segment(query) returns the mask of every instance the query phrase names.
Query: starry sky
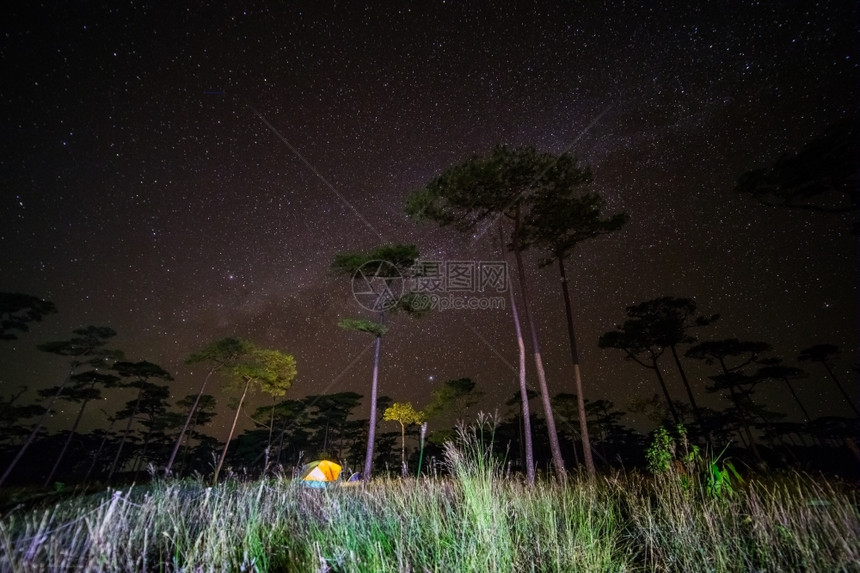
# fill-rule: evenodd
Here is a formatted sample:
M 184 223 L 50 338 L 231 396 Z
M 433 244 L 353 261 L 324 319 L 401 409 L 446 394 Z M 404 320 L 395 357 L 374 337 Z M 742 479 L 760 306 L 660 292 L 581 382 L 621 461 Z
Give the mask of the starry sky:
M 372 338 L 337 328 L 339 317 L 370 316 L 353 301 L 349 279 L 327 272 L 335 253 L 396 242 L 415 243 L 426 260 L 500 261 L 499 248 L 487 237 L 472 238 L 405 218 L 404 197 L 452 165 L 498 144 L 531 145 L 556 154 L 569 149 L 594 171 L 593 189 L 606 199 L 609 212 L 626 211 L 632 220 L 623 231 L 580 245 L 568 260 L 587 398 L 610 398 L 623 410 L 632 397 L 658 392 L 652 372 L 623 361 L 621 351 L 597 349 L 597 337 L 623 321 L 625 306 L 664 295 L 694 297 L 703 313 L 723 315 L 701 338 L 735 337 L 769 342 L 791 365 L 799 349 L 827 341 L 845 351 L 834 366 L 843 381 L 854 380 L 857 340 L 856 239 L 850 233 L 853 217 L 770 208 L 732 193 L 738 175 L 800 148 L 838 119 L 857 115 L 857 2 L 615 3 L 577 2 L 428 2 L 157 3 L 15 3 L 2 7 L 0 115 L 0 291 L 31 293 L 55 302 L 60 312 L 0 348 L 0 396 L 23 384 L 35 389 L 57 384 L 66 371 L 63 359 L 35 351 L 36 343 L 69 338 L 72 329 L 91 324 L 112 326 L 119 333 L 113 344 L 133 360 L 150 360 L 173 372 L 176 398 L 195 392 L 204 374 L 183 364 L 188 354 L 221 337 L 235 335 L 295 354 L 300 374 L 288 397 L 349 390 L 369 394 Z M 449 310 L 421 318 L 393 317 L 383 347 L 380 393 L 422 406 L 439 381 L 467 376 L 485 393 L 483 407 L 496 407 L 515 392 L 516 348 L 509 311 Z M 539 270 L 535 253 L 525 258 L 552 392 L 573 391 L 563 309 L 555 267 Z M 813 415 L 848 415 L 850 411 L 814 364 L 809 379 L 797 384 Z M 776 386 L 757 394 L 766 405 L 798 419 L 796 408 Z M 726 405 L 701 389 L 713 368 L 691 363 L 690 375 L 705 406 Z M 229 419 L 225 412 L 208 431 L 223 440 Z M 75 407 L 65 406 L 52 423 L 67 428 Z M 105 424 L 94 406 L 84 429 Z M 667 366 L 670 389 L 682 398 L 681 384 Z M 269 401 L 256 395 L 249 408 Z

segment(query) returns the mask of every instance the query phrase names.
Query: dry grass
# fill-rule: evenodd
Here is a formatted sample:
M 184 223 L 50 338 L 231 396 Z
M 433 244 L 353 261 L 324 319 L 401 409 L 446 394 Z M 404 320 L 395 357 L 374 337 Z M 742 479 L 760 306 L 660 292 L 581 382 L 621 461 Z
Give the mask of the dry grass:
M 565 483 L 543 482 L 533 487 L 502 476 L 502 462 L 491 455 L 492 423 L 485 418 L 472 428 L 461 428 L 458 444 L 449 446 L 445 455 L 451 476 L 439 479 L 376 480 L 361 487 L 310 490 L 289 479 L 268 479 L 247 483 L 232 481 L 211 488 L 199 481 L 166 481 L 61 502 L 44 509 L 14 511 L 0 519 L 0 571 L 368 571 L 745 571 L 860 571 L 860 515 L 856 491 L 842 484 L 796 474 L 777 478 L 750 480 L 732 496 L 714 497 L 683 483 L 671 474 L 654 479 L 635 473 L 620 473 L 593 481 L 577 474 Z

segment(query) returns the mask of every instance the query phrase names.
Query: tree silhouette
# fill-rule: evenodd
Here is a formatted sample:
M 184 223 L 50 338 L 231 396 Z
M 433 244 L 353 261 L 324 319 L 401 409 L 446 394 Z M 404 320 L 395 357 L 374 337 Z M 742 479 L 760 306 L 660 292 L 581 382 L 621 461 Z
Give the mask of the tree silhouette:
M 334 274 L 350 276 L 363 287 L 370 306 L 365 307 L 376 312 L 377 320 L 344 318 L 339 321 L 338 326 L 347 330 L 366 333 L 375 337 L 375 345 L 371 386 L 369 427 L 364 469 L 362 475 L 363 479 L 370 479 L 374 458 L 374 445 L 376 437 L 378 382 L 382 338 L 388 329 L 385 323 L 385 312 L 400 310 L 410 314 L 419 315 L 422 309 L 415 305 L 416 299 L 411 293 L 396 293 L 392 288 L 414 268 L 419 256 L 417 248 L 413 245 L 396 244 L 381 246 L 367 253 L 350 252 L 336 255 L 330 269 Z
M 803 350 L 799 353 L 798 360 L 802 362 L 808 361 L 820 363 L 825 369 L 827 373 L 849 405 L 856 415 L 860 417 L 860 412 L 857 407 L 833 372 L 832 368 L 829 362 L 829 357 L 838 355 L 840 351 L 837 346 L 829 344 L 819 344 Z
M 599 448 L 603 455 L 604 463 L 608 457 L 606 447 L 620 447 L 630 445 L 636 441 L 636 434 L 620 422 L 625 415 L 624 411 L 616 410 L 613 401 L 603 399 L 597 400 L 587 400 L 585 405 L 590 425 L 591 436 L 596 436 Z
M 45 315 L 53 314 L 57 312 L 56 306 L 52 302 L 30 295 L 15 293 L 0 292 L 0 340 L 14 340 L 18 338 L 15 332 L 28 332 L 30 322 L 40 322 Z
M 625 213 L 619 213 L 604 219 L 600 214 L 606 203 L 597 193 L 580 193 L 578 187 L 591 181 L 590 170 L 579 168 L 575 159 L 567 155 L 559 157 L 548 174 L 550 182 L 533 197 L 530 212 L 525 216 L 523 245 L 533 245 L 550 251 L 550 257 L 541 262 L 542 266 L 557 262 L 560 276 L 574 377 L 580 433 L 584 459 L 588 475 L 593 478 L 596 474 L 589 439 L 579 358 L 574 326 L 571 299 L 565 266 L 565 260 L 579 243 L 619 230 L 628 222 L 629 216 Z
M 374 452 L 374 465 L 382 461 L 389 459 L 395 450 L 397 433 L 382 433 L 377 435 Z M 393 399 L 386 395 L 378 397 L 376 404 L 376 419 L 378 420 L 382 418 L 384 411 L 394 403 Z
M 579 401 L 577 395 L 570 393 L 560 393 L 555 395 L 552 399 L 553 408 L 556 415 L 560 417 L 562 421 L 560 425 L 561 431 L 568 439 L 571 442 L 575 465 L 580 466 L 580 459 L 577 446 L 577 442 L 584 447 L 586 440 L 583 439 L 580 428 L 574 426 L 571 420 L 578 419 L 579 413 Z M 589 448 L 593 447 L 590 437 L 588 441 Z M 593 464 L 593 455 L 592 457 L 592 466 Z
M 774 357 L 774 358 L 759 360 L 763 366 L 757 371 L 756 376 L 764 380 L 772 379 L 783 381 L 802 412 L 804 417 L 804 421 L 808 423 L 812 420 L 811 416 L 798 396 L 791 381 L 808 377 L 807 373 L 801 369 L 795 367 L 787 366 L 782 364 L 782 359 Z
M 623 446 L 632 440 L 631 436 L 632 432 L 621 425 L 620 420 L 625 413 L 614 409 L 614 404 L 608 400 L 601 399 L 599 400 L 585 400 L 585 410 L 587 414 L 588 431 L 591 437 L 589 444 L 592 454 L 596 454 L 605 464 L 607 460 L 606 446 L 611 445 Z M 560 393 L 553 397 L 553 404 L 557 411 L 569 419 L 575 419 L 578 414 L 579 401 L 576 395 L 568 393 Z M 566 424 L 568 436 L 575 448 L 576 441 L 581 441 L 578 429 L 571 424 Z
M 309 395 L 303 401 L 306 409 L 313 409 L 313 414 L 306 424 L 310 428 L 314 431 L 313 441 L 320 445 L 320 454 L 316 457 L 323 457 L 324 452 L 335 458 L 343 458 L 342 442 L 345 435 L 353 424 L 349 424 L 348 419 L 351 415 L 353 410 L 359 406 L 362 395 L 354 392 L 339 392 L 339 393 L 320 395 Z
M 257 386 L 264 392 L 273 396 L 283 396 L 292 384 L 297 374 L 296 362 L 293 356 L 276 350 L 260 349 L 251 343 L 240 341 L 241 347 L 246 350 L 235 359 L 219 368 L 219 372 L 226 375 L 228 379 L 228 387 L 235 389 L 241 388 L 241 395 L 239 399 L 230 432 L 225 443 L 213 477 L 213 483 L 217 484 L 238 420 L 244 401 L 252 384 Z
M 658 363 L 658 360 L 663 353 L 666 347 L 657 344 L 648 324 L 640 318 L 633 318 L 625 321 L 623 325 L 617 326 L 615 331 L 606 332 L 599 337 L 598 344 L 600 348 L 614 348 L 622 350 L 626 353 L 628 360 L 632 360 L 638 364 L 654 371 L 663 394 L 667 408 L 671 414 L 675 425 L 681 423 L 681 419 L 670 395 Z
M 740 177 L 735 188 L 736 192 L 751 196 L 762 204 L 824 212 L 840 213 L 860 210 L 860 199 L 858 195 L 858 178 L 857 159 L 860 154 L 860 126 L 856 118 L 838 122 L 828 127 L 824 134 L 808 143 L 802 150 L 793 155 L 783 154 L 771 167 L 747 172 Z
M 75 436 L 86 407 L 89 402 L 101 398 L 101 391 L 96 385 L 106 388 L 115 387 L 120 378 L 115 375 L 99 373 L 95 370 L 74 374 L 71 378 L 71 383 L 59 397 L 65 401 L 76 402 L 80 404 L 77 415 L 62 449 L 49 473 L 44 481 L 43 486 L 47 487 L 50 483 L 63 460 L 70 444 Z M 49 397 L 58 394 L 59 388 L 53 387 L 39 391 L 40 396 Z
M 429 219 L 441 225 L 451 225 L 460 232 L 474 232 L 480 228 L 492 226 L 496 218 L 505 217 L 511 222 L 510 248 L 514 255 L 522 300 L 522 314 L 529 327 L 532 349 L 545 416 L 550 447 L 557 476 L 562 477 L 565 471 L 555 424 L 536 325 L 530 312 L 527 281 L 522 260 L 524 224 L 524 218 L 528 212 L 528 202 L 531 195 L 549 183 L 548 174 L 559 160 L 558 156 L 538 152 L 532 148 L 509 149 L 501 146 L 493 149 L 488 157 L 474 157 L 448 169 L 423 188 L 411 193 L 406 202 L 406 214 L 421 219 Z
M 405 429 L 407 425 L 419 425 L 423 423 L 425 419 L 424 412 L 416 411 L 410 402 L 400 403 L 396 402 L 384 411 L 383 420 L 388 421 L 395 421 L 399 423 L 401 428 L 401 466 L 403 475 L 407 475 L 405 452 Z
M 165 432 L 172 427 L 177 427 L 179 423 L 169 410 L 168 400 L 170 396 L 170 390 L 168 386 L 151 384 L 147 386 L 137 406 L 139 424 L 144 428 L 142 443 L 140 448 L 135 457 L 135 461 L 133 465 L 134 479 L 137 479 L 138 472 L 149 461 L 157 463 L 165 458 L 162 457 L 148 458 L 150 447 L 154 441 L 158 445 L 164 445 L 168 438 Z
M 765 342 L 743 341 L 736 339 L 726 339 L 717 341 L 708 341 L 697 344 L 686 352 L 686 356 L 696 359 L 702 360 L 707 364 L 717 363 L 720 367 L 722 373 L 711 377 L 715 384 L 709 391 L 716 392 L 728 390 L 746 435 L 749 445 L 758 461 L 763 461 L 750 427 L 749 414 L 752 405 L 749 401 L 751 390 L 746 386 L 750 386 L 757 382 L 756 378 L 744 374 L 742 369 L 755 361 L 760 353 L 772 350 L 771 346 Z M 729 359 L 738 361 L 730 366 Z
M 184 425 L 178 436 L 172 452 L 165 468 L 165 476 L 169 475 L 183 439 L 200 404 L 206 386 L 211 376 L 217 371 L 247 351 L 242 341 L 232 337 L 228 337 L 209 344 L 199 352 L 193 354 L 186 360 L 186 364 L 208 363 L 210 367 L 197 393 L 197 397 L 191 405 Z
M 22 437 L 26 435 L 28 431 L 17 422 L 45 414 L 46 410 L 45 408 L 37 404 L 16 405 L 15 402 L 28 390 L 27 386 L 20 386 L 17 392 L 10 394 L 8 399 L 0 398 L 0 430 L 0 441 L 8 441 L 10 444 L 14 442 L 14 437 Z
M 466 409 L 477 403 L 484 393 L 480 391 L 475 391 L 476 383 L 469 378 L 465 377 L 446 381 L 438 388 L 431 392 L 431 401 L 423 410 L 426 418 L 431 419 L 449 412 L 454 411 L 456 416 L 462 416 Z
M 637 413 L 642 414 L 651 422 L 656 426 L 669 426 L 674 420 L 670 421 L 671 413 L 664 397 L 661 399 L 660 394 L 654 393 L 649 396 L 644 396 L 638 395 L 631 398 L 626 405 L 627 409 L 630 413 Z M 688 404 L 677 400 L 672 400 L 672 405 L 682 423 L 687 423 L 690 408 Z
M 196 428 L 209 424 L 215 417 L 217 401 L 213 395 L 197 393 L 188 395 L 176 403 L 176 406 L 182 409 L 183 411 L 187 410 L 193 414 L 191 421 L 186 419 L 185 424 L 179 434 L 179 438 L 185 438 L 179 443 L 184 443 L 181 466 L 183 472 L 187 471 L 190 448 L 190 439 L 195 439 L 200 440 L 203 435 L 196 431 Z M 170 459 L 171 466 L 175 456 L 173 452 Z
M 532 390 L 528 390 L 526 375 L 526 356 L 525 343 L 522 331 L 518 308 L 513 288 L 508 288 L 508 297 L 517 345 L 518 353 L 518 376 L 520 408 L 519 440 L 521 451 L 521 457 L 524 461 L 527 485 L 535 485 L 535 467 L 530 404 Z M 505 244 L 504 232 L 500 220 L 497 226 L 499 239 L 499 246 L 507 269 L 508 263 L 507 250 Z
M 273 425 L 280 428 L 277 439 L 277 454 L 273 457 L 276 465 L 281 464 L 284 450 L 284 444 L 289 431 L 289 448 L 293 453 L 297 453 L 308 444 L 309 436 L 307 425 L 309 416 L 308 411 L 309 407 L 305 400 L 283 400 L 275 404 Z M 254 420 L 259 420 L 271 413 L 268 408 L 259 408 L 254 415 Z
M 130 381 L 125 383 L 125 387 L 139 389 L 136 398 L 127 404 L 125 409 L 117 416 L 121 419 L 129 418 L 122 435 L 106 480 L 111 481 L 114 474 L 119 468 L 119 464 L 126 441 L 127 442 L 132 425 L 136 419 L 141 404 L 147 392 L 156 393 L 158 386 L 148 381 L 152 379 L 167 381 L 172 381 L 173 377 L 165 370 L 159 366 L 147 361 L 132 362 L 122 361 L 114 364 L 112 370 L 116 371 L 121 377 L 131 379 Z
M 697 339 L 688 333 L 692 328 L 708 326 L 719 318 L 718 314 L 707 316 L 697 315 L 695 301 L 688 298 L 662 297 L 627 307 L 626 312 L 633 322 L 623 328 L 627 334 L 636 334 L 637 340 L 633 341 L 625 340 L 626 335 L 610 335 L 604 342 L 611 348 L 616 343 L 633 343 L 632 350 L 638 347 L 640 351 L 636 354 L 646 354 L 651 364 L 645 364 L 641 361 L 633 358 L 637 363 L 655 370 L 667 400 L 667 404 L 672 404 L 658 365 L 657 360 L 667 347 L 670 351 L 686 391 L 697 424 L 701 432 L 706 432 L 705 425 L 693 391 L 680 359 L 677 349 L 679 344 L 693 344 Z M 674 413 L 676 424 L 680 421 Z
M 101 459 L 101 455 L 104 450 L 107 443 L 113 436 L 113 427 L 117 421 L 116 416 L 110 416 L 105 410 L 101 410 L 104 416 L 110 423 L 106 430 L 97 430 L 92 433 L 101 435 L 98 448 L 92 455 L 90 464 L 86 473 L 81 483 L 89 483 L 97 464 Z
M 372 471 L 374 447 L 376 434 L 377 410 L 375 406 L 377 402 L 380 355 L 382 336 L 389 330 L 384 324 L 364 319 L 343 319 L 339 321 L 338 326 L 344 329 L 369 334 L 375 337 L 375 345 L 371 385 L 371 392 L 369 426 L 364 469 L 362 475 L 363 479 L 369 479 Z
M 31 432 L 3 474 L 0 478 L 0 487 L 4 483 L 33 441 L 40 430 L 54 403 L 60 396 L 74 374 L 77 368 L 86 364 L 96 367 L 111 359 L 115 359 L 121 356 L 121 352 L 100 348 L 106 344 L 108 339 L 116 335 L 115 331 L 108 327 L 90 326 L 72 331 L 76 336 L 67 340 L 44 343 L 37 346 L 39 350 L 62 356 L 71 357 L 69 373 L 63 383 L 56 387 L 57 391 L 50 399 L 43 414 L 34 426 Z
M 527 484 L 533 485 L 535 480 L 535 470 L 531 426 L 531 416 L 529 406 L 530 400 L 538 396 L 537 392 L 525 387 L 524 375 L 520 377 L 520 389 L 511 396 L 504 404 L 508 406 L 518 406 L 515 416 L 517 421 L 518 439 L 520 450 L 520 457 L 524 462 L 526 469 Z M 521 366 L 525 363 L 522 360 L 523 353 L 521 351 Z M 523 368 L 520 369 L 522 374 Z

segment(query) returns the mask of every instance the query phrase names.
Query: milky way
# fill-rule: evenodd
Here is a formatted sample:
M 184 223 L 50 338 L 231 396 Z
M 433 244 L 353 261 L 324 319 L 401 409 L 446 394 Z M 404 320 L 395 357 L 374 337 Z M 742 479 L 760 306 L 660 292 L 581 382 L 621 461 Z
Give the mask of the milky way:
M 473 241 L 450 230 L 406 220 L 403 199 L 447 167 L 498 144 L 531 145 L 556 154 L 569 149 L 591 167 L 610 211 L 628 211 L 631 221 L 624 231 L 580 245 L 569 260 L 588 398 L 610 398 L 623 409 L 631 397 L 657 391 L 651 373 L 624 362 L 620 352 L 597 349 L 597 337 L 623 320 L 625 306 L 663 295 L 695 297 L 702 313 L 723 315 L 702 337 L 765 340 L 790 363 L 800 349 L 825 341 L 843 347 L 837 373 L 849 380 L 857 346 L 855 252 L 851 217 L 769 208 L 732 193 L 737 176 L 802 147 L 834 121 L 857 114 L 856 2 L 802 3 L 763 2 L 699 7 L 623 3 L 603 8 L 593 3 L 538 3 L 517 8 L 441 2 L 366 7 L 303 2 L 276 7 L 170 6 L 4 6 L 0 23 L 2 153 L 0 159 L 0 291 L 29 293 L 54 301 L 60 312 L 0 349 L 0 396 L 23 384 L 35 389 L 58 383 L 65 368 L 62 360 L 33 350 L 38 342 L 67 338 L 74 327 L 108 324 L 120 332 L 114 343 L 132 359 L 157 362 L 175 374 L 174 396 L 181 397 L 197 388 L 201 375 L 182 364 L 189 353 L 217 338 L 233 334 L 295 354 L 300 375 L 291 393 L 350 390 L 367 393 L 371 358 L 365 337 L 337 329 L 339 317 L 363 315 L 350 294 L 349 282 L 326 271 L 336 253 L 391 242 L 415 243 L 427 260 L 501 260 L 489 237 Z M 508 311 L 451 310 L 418 319 L 393 318 L 383 353 L 381 393 L 422 405 L 437 381 L 469 375 L 485 393 L 484 407 L 499 405 L 514 392 L 516 349 Z M 528 261 L 552 392 L 572 391 L 561 297 L 553 268 L 537 270 L 535 254 Z M 847 415 L 847 409 L 817 371 L 800 389 L 817 414 Z M 762 390 L 773 408 L 797 416 L 782 396 Z M 699 392 L 711 370 L 695 366 Z

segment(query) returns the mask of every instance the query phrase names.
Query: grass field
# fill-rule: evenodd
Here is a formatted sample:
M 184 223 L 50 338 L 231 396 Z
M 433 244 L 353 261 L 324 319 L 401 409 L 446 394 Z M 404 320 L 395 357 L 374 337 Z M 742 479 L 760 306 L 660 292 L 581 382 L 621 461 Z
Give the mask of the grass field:
M 509 572 L 546 571 L 775 571 L 860 571 L 860 517 L 857 489 L 841 482 L 797 474 L 752 477 L 718 494 L 704 486 L 697 477 L 673 471 L 657 477 L 630 472 L 599 476 L 595 481 L 573 474 L 563 483 L 544 480 L 533 486 L 503 476 L 503 463 L 492 457 L 475 427 L 461 431 L 458 443 L 448 445 L 445 458 L 450 474 L 445 478 L 378 479 L 359 486 L 308 490 L 292 479 L 231 480 L 210 488 L 201 480 L 163 481 L 74 498 L 38 508 L 15 508 L 0 519 L 0 571 L 360 571 Z

